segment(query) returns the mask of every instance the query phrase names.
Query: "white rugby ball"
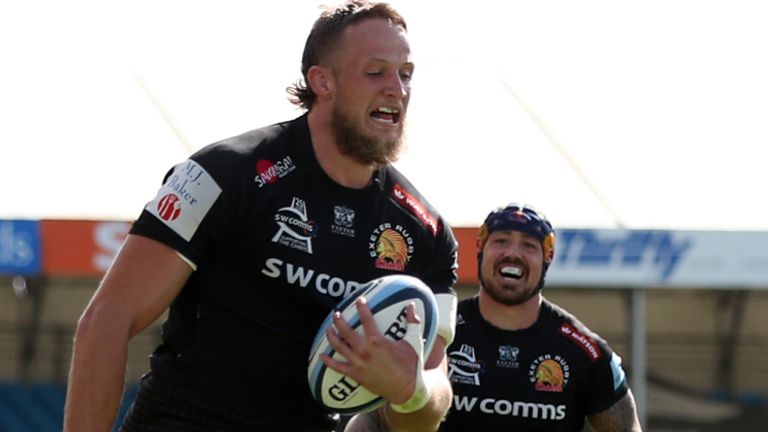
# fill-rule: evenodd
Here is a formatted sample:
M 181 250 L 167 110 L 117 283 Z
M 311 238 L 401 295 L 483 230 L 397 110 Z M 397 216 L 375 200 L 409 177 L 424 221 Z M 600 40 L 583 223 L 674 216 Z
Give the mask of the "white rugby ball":
M 326 336 L 326 329 L 333 324 L 333 314 L 339 311 L 346 322 L 359 333 L 364 332 L 354 301 L 361 296 L 365 297 L 378 328 L 385 336 L 393 340 L 403 339 L 407 323 L 406 308 L 409 303 L 414 302 L 416 312 L 422 323 L 422 337 L 424 344 L 424 357 L 429 354 L 437 336 L 438 310 L 436 299 L 430 288 L 418 278 L 402 274 L 381 277 L 371 281 L 340 301 L 330 313 L 318 330 L 310 351 L 308 370 L 308 380 L 311 392 L 316 401 L 332 411 L 344 414 L 351 414 L 373 410 L 384 402 L 383 398 L 371 392 L 357 382 L 327 367 L 320 358 L 320 354 L 324 353 L 335 359 L 347 360 L 331 347 Z

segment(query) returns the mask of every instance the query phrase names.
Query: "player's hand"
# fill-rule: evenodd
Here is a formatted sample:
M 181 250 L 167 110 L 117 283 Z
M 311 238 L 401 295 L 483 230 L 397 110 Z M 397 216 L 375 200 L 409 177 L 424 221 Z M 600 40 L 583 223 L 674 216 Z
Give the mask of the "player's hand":
M 325 354 L 321 355 L 321 360 L 330 368 L 356 381 L 373 393 L 381 396 L 390 403 L 401 404 L 408 400 L 414 392 L 416 385 L 416 369 L 419 365 L 418 355 L 412 346 L 405 340 L 395 341 L 386 337 L 379 331 L 365 298 L 361 297 L 356 300 L 356 305 L 363 329 L 363 334 L 355 332 L 337 311 L 333 318 L 334 326 L 327 329 L 327 337 L 330 344 L 346 361 L 336 360 Z M 408 326 L 414 325 L 419 327 L 417 334 L 422 334 L 420 318 L 415 314 L 415 303 L 410 303 L 406 309 Z

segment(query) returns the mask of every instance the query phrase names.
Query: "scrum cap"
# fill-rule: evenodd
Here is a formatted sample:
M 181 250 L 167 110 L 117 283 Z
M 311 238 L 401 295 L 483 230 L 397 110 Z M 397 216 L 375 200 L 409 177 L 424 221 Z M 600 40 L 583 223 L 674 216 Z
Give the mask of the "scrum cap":
M 555 243 L 555 233 L 551 224 L 543 214 L 530 205 L 511 203 L 504 207 L 500 207 L 490 212 L 481 226 L 478 235 L 478 272 L 480 271 L 482 259 L 482 251 L 489 235 L 496 231 L 520 231 L 526 233 L 539 240 L 542 244 L 544 263 L 539 289 L 543 287 L 545 274 L 554 257 Z

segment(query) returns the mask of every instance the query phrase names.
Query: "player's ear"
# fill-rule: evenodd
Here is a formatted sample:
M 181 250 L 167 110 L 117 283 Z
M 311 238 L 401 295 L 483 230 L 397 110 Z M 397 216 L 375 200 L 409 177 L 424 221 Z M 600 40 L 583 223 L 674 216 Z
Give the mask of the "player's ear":
M 331 97 L 334 91 L 335 84 L 332 73 L 329 69 L 318 65 L 314 65 L 307 71 L 307 76 L 308 86 L 317 97 L 323 99 Z

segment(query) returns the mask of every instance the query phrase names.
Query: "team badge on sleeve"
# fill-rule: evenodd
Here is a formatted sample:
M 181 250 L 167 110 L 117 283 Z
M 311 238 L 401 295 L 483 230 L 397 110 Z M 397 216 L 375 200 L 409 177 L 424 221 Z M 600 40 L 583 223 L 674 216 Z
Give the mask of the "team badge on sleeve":
M 212 177 L 198 164 L 190 159 L 180 164 L 175 166 L 173 171 L 159 191 L 155 199 L 148 203 L 145 209 L 162 221 L 175 232 L 187 241 L 191 239 L 202 221 L 220 194 L 221 189 Z

